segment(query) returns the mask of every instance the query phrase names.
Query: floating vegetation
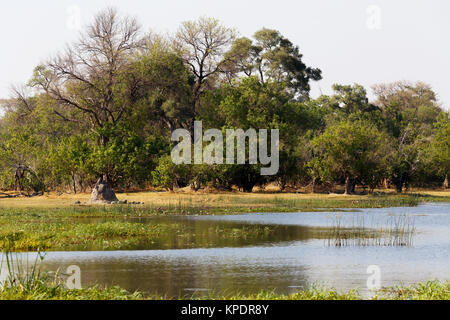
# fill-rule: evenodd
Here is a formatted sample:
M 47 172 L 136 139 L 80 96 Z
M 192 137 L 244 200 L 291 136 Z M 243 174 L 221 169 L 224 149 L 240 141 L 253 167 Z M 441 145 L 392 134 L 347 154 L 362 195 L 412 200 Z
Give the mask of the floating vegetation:
M 349 246 L 412 246 L 414 237 L 416 230 L 413 217 L 406 215 L 398 215 L 388 216 L 387 222 L 381 225 L 372 221 L 369 228 L 367 224 L 365 216 L 361 215 L 354 217 L 350 224 L 346 223 L 341 213 L 335 215 L 334 223 L 329 230 L 328 238 L 326 241 L 328 246 L 340 247 Z

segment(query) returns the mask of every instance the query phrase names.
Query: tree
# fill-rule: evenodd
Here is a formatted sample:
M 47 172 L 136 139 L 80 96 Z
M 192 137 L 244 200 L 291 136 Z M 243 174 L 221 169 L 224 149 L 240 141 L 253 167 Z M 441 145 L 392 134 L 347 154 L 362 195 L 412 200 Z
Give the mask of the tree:
M 48 179 L 50 169 L 46 163 L 50 154 L 49 150 L 56 141 L 67 133 L 66 128 L 48 118 L 47 110 L 40 96 L 31 96 L 26 87 L 13 87 L 12 90 L 13 97 L 5 103 L 5 115 L 1 118 L 0 133 L 0 172 L 2 183 L 5 187 L 20 191 L 31 190 L 36 194 L 45 190 L 48 184 L 47 177 Z
M 116 128 L 110 135 L 112 137 L 109 143 L 105 146 L 98 145 L 94 146 L 90 157 L 88 166 L 91 171 L 98 176 L 102 172 L 110 172 L 110 184 L 115 187 L 122 186 L 127 189 L 133 186 L 139 187 L 144 185 L 151 177 L 151 173 L 155 168 L 158 162 L 158 158 L 167 153 L 169 144 L 164 137 L 149 135 L 142 137 L 137 134 L 135 128 L 124 125 Z
M 323 134 L 313 139 L 312 143 L 315 148 L 315 155 L 320 160 L 313 160 L 309 167 L 315 172 L 322 175 L 323 180 L 331 179 L 336 180 L 345 179 L 345 194 L 350 194 L 354 193 L 356 183 L 370 184 L 372 186 L 379 182 L 382 177 L 378 172 L 382 171 L 386 155 L 387 137 L 372 124 L 366 121 L 353 121 L 345 120 L 328 127 Z
M 234 64 L 229 65 L 228 74 L 235 74 L 242 71 L 246 76 L 257 75 L 262 83 L 268 81 L 285 82 L 293 95 L 298 99 L 304 101 L 309 99 L 310 86 L 309 84 L 310 80 L 317 81 L 322 79 L 321 70 L 315 68 L 307 67 L 302 60 L 303 56 L 300 52 L 300 48 L 281 35 L 278 31 L 264 28 L 254 34 L 254 42 L 247 38 L 240 38 L 235 41 L 227 56 Z
M 422 83 L 398 82 L 374 86 L 376 101 L 372 104 L 363 85 L 333 85 L 334 94 L 313 99 L 309 97 L 311 83 L 322 78 L 321 70 L 306 65 L 299 47 L 275 30 L 265 28 L 258 31 L 251 38 L 241 37 L 215 19 L 203 17 L 195 21 L 184 22 L 173 37 L 165 37 L 154 34 L 142 34 L 136 19 L 121 16 L 112 8 L 99 13 L 78 40 L 68 45 L 65 50 L 36 68 L 33 77 L 27 86 L 13 88 L 11 99 L 0 101 L 0 187 L 36 194 L 46 190 L 69 188 L 75 193 L 98 180 L 98 185 L 124 189 L 147 187 L 150 183 L 168 189 L 190 185 L 195 191 L 206 185 L 230 190 L 233 186 L 250 193 L 254 187 L 276 182 L 282 191 L 290 186 L 322 184 L 327 187 L 335 183 L 346 183 L 346 193 L 354 193 L 356 184 L 374 189 L 382 179 L 395 185 L 398 193 L 410 185 L 427 186 L 448 185 L 449 157 L 449 115 L 441 109 L 435 93 L 429 85 Z M 280 156 L 276 176 L 261 176 L 264 165 L 253 159 L 246 144 L 245 165 L 207 163 L 176 166 L 168 155 L 172 146 L 169 136 L 177 128 L 188 129 L 194 139 L 193 128 L 196 120 L 203 121 L 203 129 L 219 128 L 226 137 L 226 129 L 280 129 L 279 149 L 270 151 Z M 212 153 L 211 145 L 204 141 L 205 150 Z
M 176 52 L 162 39 L 156 37 L 147 41 L 145 48 L 139 51 L 131 68 L 133 70 L 137 70 L 140 81 L 138 87 L 140 98 L 138 102 L 138 107 L 142 108 L 142 113 L 138 116 L 144 115 L 144 119 L 153 126 L 157 126 L 162 121 L 171 132 L 177 128 L 186 127 L 188 123 L 192 120 L 192 111 L 191 107 L 193 102 L 192 94 L 193 86 L 193 78 L 191 72 L 184 62 L 181 56 Z
M 216 127 L 231 128 L 247 130 L 252 129 L 265 129 L 269 130 L 277 128 L 280 132 L 280 140 L 279 144 L 281 157 L 280 162 L 281 166 L 277 176 L 271 177 L 283 188 L 291 181 L 289 177 L 295 177 L 294 171 L 298 169 L 293 158 L 296 146 L 300 141 L 299 137 L 308 127 L 310 116 L 302 103 L 294 101 L 291 93 L 286 90 L 287 84 L 283 82 L 267 81 L 262 84 L 256 76 L 242 78 L 231 85 L 224 86 L 219 107 L 221 117 L 217 117 Z M 260 164 L 249 165 L 248 157 L 245 166 L 239 165 L 233 171 L 236 175 L 235 183 L 245 191 L 251 192 L 254 186 L 263 182 L 267 182 L 269 178 L 260 176 Z
M 408 82 L 403 81 L 387 84 L 380 84 L 373 87 L 374 92 L 377 97 L 375 104 L 380 107 L 382 111 L 383 125 L 391 137 L 391 150 L 389 160 L 389 174 L 391 182 L 396 186 L 397 192 L 402 192 L 403 188 L 411 181 L 421 165 L 420 152 L 423 144 L 427 143 L 433 133 L 434 124 L 442 110 L 437 101 L 436 95 L 429 85 L 419 82 L 415 84 Z
M 406 81 L 400 81 L 391 83 L 374 85 L 372 88 L 376 97 L 375 105 L 381 108 L 386 127 L 391 134 L 396 137 L 400 137 L 404 133 L 405 129 L 409 125 L 415 128 L 424 135 L 428 136 L 432 133 L 434 125 L 439 115 L 442 111 L 437 99 L 436 94 L 429 85 L 422 82 L 413 83 Z
M 130 58 L 142 44 L 139 37 L 139 26 L 136 20 L 126 17 L 121 19 L 114 9 L 108 9 L 96 15 L 94 23 L 90 25 L 79 41 L 67 47 L 66 51 L 43 65 L 37 67 L 31 85 L 41 89 L 57 102 L 54 112 L 64 120 L 78 123 L 88 122 L 91 130 L 98 134 L 100 144 L 106 145 L 108 137 L 100 130 L 108 126 L 115 126 L 126 116 L 135 92 L 137 83 L 124 81 L 125 72 Z
M 187 184 L 189 179 L 190 169 L 187 165 L 175 165 L 169 155 L 167 155 L 160 158 L 158 165 L 152 173 L 153 180 L 153 184 L 156 186 L 162 187 L 168 190 L 173 191 L 177 187 L 184 184 Z
M 39 174 L 43 158 L 41 153 L 44 151 L 32 129 L 28 128 L 15 128 L 5 135 L 0 143 L 0 167 L 6 175 L 4 178 L 12 185 L 14 190 L 21 192 L 27 190 L 31 190 L 35 193 L 44 191 L 45 187 L 41 175 Z
M 428 149 L 428 153 L 427 153 L 430 157 L 430 163 L 435 169 L 439 176 L 441 176 L 444 181 L 443 186 L 448 189 L 449 185 L 448 176 L 450 172 L 450 116 L 448 112 L 443 112 L 440 116 L 437 123 L 435 125 L 435 134 Z
M 143 44 L 139 34 L 140 28 L 136 20 L 128 17 L 120 18 L 115 9 L 108 9 L 99 13 L 78 42 L 68 46 L 65 52 L 43 65 L 37 67 L 31 85 L 41 89 L 55 102 L 54 112 L 65 121 L 87 125 L 98 137 L 98 144 L 105 147 L 111 138 L 108 133 L 113 128 L 120 124 L 129 113 L 137 97 L 139 83 L 128 68 L 130 59 Z M 111 172 L 103 172 L 106 182 Z
M 331 87 L 334 91 L 334 95 L 331 97 L 330 102 L 331 105 L 334 109 L 342 111 L 344 114 L 349 115 L 353 114 L 360 115 L 365 113 L 369 113 L 379 111 L 380 109 L 369 102 L 369 100 L 367 96 L 367 92 L 364 87 L 358 84 L 350 85 L 343 85 L 335 84 Z
M 63 181 L 65 180 L 69 182 L 72 188 L 73 193 L 77 194 L 77 181 L 79 186 L 80 192 L 83 192 L 83 182 L 89 173 L 88 166 L 88 161 L 91 154 L 91 149 L 88 143 L 84 137 L 74 135 L 62 140 L 51 154 L 49 163 L 51 164 L 53 173 L 58 179 Z
M 235 31 L 222 25 L 217 19 L 203 17 L 196 21 L 184 21 L 176 34 L 174 41 L 175 47 L 191 70 L 194 76 L 194 82 L 192 94 L 191 114 L 191 118 L 186 128 L 193 133 L 194 124 L 198 111 L 201 96 L 207 88 L 213 87 L 215 82 L 225 66 L 230 62 L 232 58 L 225 54 L 236 36 Z

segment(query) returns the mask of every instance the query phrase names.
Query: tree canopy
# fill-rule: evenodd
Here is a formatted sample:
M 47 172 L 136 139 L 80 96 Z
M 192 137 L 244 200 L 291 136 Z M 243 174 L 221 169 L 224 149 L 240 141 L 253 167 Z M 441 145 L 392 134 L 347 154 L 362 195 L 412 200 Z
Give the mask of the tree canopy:
M 437 95 L 429 85 L 404 81 L 373 86 L 374 101 L 369 101 L 367 89 L 357 83 L 332 85 L 333 94 L 310 98 L 311 82 L 322 80 L 322 70 L 305 64 L 301 49 L 278 31 L 266 28 L 256 31 L 252 37 L 243 37 L 216 19 L 204 17 L 194 21 L 183 22 L 177 32 L 167 36 L 144 32 L 135 18 L 122 15 L 112 8 L 100 12 L 81 34 L 79 39 L 36 67 L 27 85 L 13 88 L 11 98 L 0 102 L 3 112 L 0 118 L 0 189 L 38 194 L 45 191 L 63 190 L 77 193 L 89 190 L 100 176 L 105 176 L 115 188 L 126 190 L 152 187 L 169 189 L 190 186 L 195 190 L 206 187 L 225 189 L 237 188 L 250 193 L 256 185 L 262 188 L 274 182 L 282 189 L 314 186 L 312 190 L 330 190 L 342 184 L 346 193 L 354 193 L 357 185 L 371 190 L 391 184 L 399 192 L 412 186 L 428 187 L 447 186 L 450 167 L 450 114 L 440 106 Z M 170 159 L 171 135 L 176 129 L 183 128 L 193 133 L 195 121 L 203 121 L 204 130 L 215 128 L 225 133 L 227 129 L 278 129 L 280 133 L 279 150 L 280 162 L 276 176 L 261 176 L 259 163 L 175 165 Z

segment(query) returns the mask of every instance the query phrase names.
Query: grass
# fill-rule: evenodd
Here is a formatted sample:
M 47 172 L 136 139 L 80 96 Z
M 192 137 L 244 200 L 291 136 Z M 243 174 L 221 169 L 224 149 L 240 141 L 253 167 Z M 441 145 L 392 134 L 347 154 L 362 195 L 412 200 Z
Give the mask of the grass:
M 10 220 L 7 224 L 4 220 L 0 232 L 0 248 L 9 248 L 16 252 L 26 252 L 44 250 L 50 251 L 65 250 L 92 250 L 103 251 L 112 250 L 167 249 L 203 247 L 210 247 L 222 242 L 230 243 L 237 240 L 248 241 L 263 239 L 271 234 L 278 227 L 254 225 L 237 228 L 230 226 L 220 225 L 208 228 L 192 228 L 185 224 L 177 223 L 158 223 L 152 224 L 135 223 L 123 221 L 110 221 L 95 223 L 82 223 L 74 221 L 56 221 L 24 222 L 17 225 L 17 221 Z
M 96 286 L 85 289 L 75 290 L 66 290 L 61 286 L 50 287 L 42 285 L 38 285 L 33 291 L 29 291 L 15 288 L 7 288 L 0 292 L 0 300 L 166 300 L 165 296 L 155 295 L 149 295 L 139 292 L 131 293 L 119 287 L 101 288 Z M 360 298 L 355 291 L 350 291 L 346 293 L 340 293 L 334 290 L 320 290 L 312 289 L 289 295 L 280 295 L 270 292 L 263 291 L 255 294 L 247 295 L 238 294 L 229 296 L 219 296 L 188 297 L 180 298 L 177 300 L 274 300 L 358 300 Z
M 312 286 L 311 288 L 290 294 L 279 294 L 274 291 L 263 291 L 252 294 L 242 294 L 218 295 L 212 294 L 208 296 L 200 296 L 195 298 L 201 300 L 364 300 L 365 298 L 360 295 L 358 291 L 354 289 L 344 292 L 340 292 L 335 289 L 330 289 L 319 286 Z M 409 286 L 401 285 L 383 288 L 375 292 L 375 293 L 369 300 L 450 300 L 450 281 L 442 281 L 433 280 L 426 282 L 416 283 Z
M 73 195 L 64 195 L 60 196 L 50 195 L 32 198 L 8 198 L 0 199 L 0 212 L 2 216 L 9 214 L 27 214 L 59 216 L 100 216 L 121 215 L 126 216 L 185 215 L 232 214 L 258 212 L 287 212 L 342 208 L 373 208 L 407 206 L 415 206 L 422 202 L 429 202 L 450 201 L 450 192 L 430 192 L 397 194 L 393 193 L 377 193 L 373 195 L 350 196 L 331 194 L 255 193 L 250 194 L 236 193 L 199 194 L 185 193 L 132 193 L 118 194 L 118 199 L 146 203 L 143 205 L 123 205 L 103 206 L 73 205 L 77 199 L 86 204 L 89 194 Z
M 416 232 L 414 225 L 414 220 L 410 217 L 406 215 L 390 216 L 386 224 L 381 226 L 367 228 L 364 216 L 359 216 L 354 219 L 352 226 L 348 226 L 347 223 L 343 222 L 341 216 L 337 214 L 333 225 L 329 230 L 327 238 L 327 245 L 330 246 L 340 247 L 347 246 L 412 246 L 413 242 L 413 238 Z
M 37 281 L 33 286 L 26 287 L 18 286 L 6 287 L 0 290 L 0 300 L 167 300 L 165 296 L 159 295 L 150 295 L 140 292 L 129 292 L 117 286 L 106 288 L 102 288 L 95 286 L 78 290 L 66 290 L 62 284 L 55 283 L 47 285 L 45 279 Z M 350 290 L 346 292 L 340 292 L 334 289 L 312 288 L 307 290 L 303 290 L 292 294 L 278 294 L 272 291 L 263 291 L 252 294 L 245 294 L 217 295 L 212 294 L 205 296 L 189 296 L 181 297 L 177 300 L 365 300 L 356 290 Z M 450 282 L 429 281 L 425 283 L 418 283 L 405 288 L 400 286 L 381 289 L 372 299 L 377 300 L 450 300 Z
M 418 283 L 407 286 L 402 285 L 381 289 L 378 294 L 382 297 L 380 298 L 395 300 L 450 300 L 450 281 L 441 282 L 439 281 L 429 281 L 422 283 Z

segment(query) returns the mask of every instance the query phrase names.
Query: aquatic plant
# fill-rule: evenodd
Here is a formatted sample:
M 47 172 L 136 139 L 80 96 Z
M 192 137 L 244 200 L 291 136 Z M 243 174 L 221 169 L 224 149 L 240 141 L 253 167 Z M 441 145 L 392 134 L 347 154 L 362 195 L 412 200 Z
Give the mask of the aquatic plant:
M 386 224 L 380 226 L 373 222 L 370 224 L 372 227 L 367 226 L 365 215 L 359 215 L 353 218 L 352 224 L 350 226 L 343 221 L 342 214 L 339 213 L 335 215 L 334 223 L 329 230 L 326 242 L 328 246 L 342 247 L 347 246 L 413 246 L 413 238 L 416 232 L 413 218 L 406 215 L 399 215 L 389 216 Z

